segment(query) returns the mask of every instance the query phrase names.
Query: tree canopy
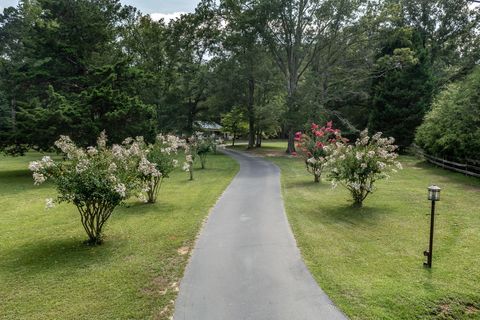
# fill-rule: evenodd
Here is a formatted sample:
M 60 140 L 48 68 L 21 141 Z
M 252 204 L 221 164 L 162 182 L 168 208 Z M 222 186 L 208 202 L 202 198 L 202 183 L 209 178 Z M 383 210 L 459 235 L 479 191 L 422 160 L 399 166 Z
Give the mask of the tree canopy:
M 29 149 L 48 150 L 59 135 L 69 135 L 81 146 L 88 146 L 101 131 L 106 130 L 113 144 L 129 136 L 142 135 L 151 140 L 159 132 L 191 133 L 197 120 L 236 123 L 247 123 L 248 130 L 242 134 L 248 139 L 248 147 L 260 146 L 263 136 L 289 137 L 288 153 L 294 151 L 293 134 L 313 122 L 333 119 L 346 136 L 355 136 L 366 127 L 393 136 L 401 147 L 409 146 L 425 116 L 440 100 L 433 98 L 452 83 L 460 83 L 471 74 L 480 61 L 480 9 L 467 0 L 452 1 L 398 0 L 201 0 L 196 10 L 170 22 L 156 21 L 132 7 L 122 5 L 119 0 L 21 0 L 17 7 L 7 7 L 0 16 L 0 151 L 19 155 Z

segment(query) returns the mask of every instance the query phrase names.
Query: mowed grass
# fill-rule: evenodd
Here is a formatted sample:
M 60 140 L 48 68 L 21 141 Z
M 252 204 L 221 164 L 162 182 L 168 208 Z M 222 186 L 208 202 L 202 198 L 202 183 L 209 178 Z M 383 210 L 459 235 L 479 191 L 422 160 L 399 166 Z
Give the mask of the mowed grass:
M 75 207 L 70 204 L 62 204 L 48 211 L 44 209 L 44 198 L 55 196 L 54 186 L 50 184 L 36 187 L 27 168 L 28 162 L 42 157 L 37 153 L 30 153 L 23 158 L 0 157 L 0 319 L 167 319 L 171 316 L 179 282 L 187 262 L 188 254 L 208 212 L 238 170 L 237 162 L 224 155 L 212 155 L 208 157 L 207 170 L 195 170 L 195 181 L 188 181 L 188 175 L 179 169 L 163 184 L 157 204 L 151 205 L 132 200 L 125 206 L 117 208 L 108 222 L 105 231 L 105 243 L 97 247 L 87 247 L 82 242 L 87 239 Z
M 379 182 L 377 191 L 368 197 L 360 210 L 352 208 L 348 192 L 342 188 L 332 189 L 329 183 L 314 184 L 312 176 L 307 173 L 301 160 L 294 157 L 267 157 L 281 168 L 284 199 L 289 220 L 307 266 L 319 284 L 336 304 L 352 319 L 480 319 L 480 180 L 434 167 L 413 157 L 400 157 L 405 168 L 389 180 Z M 437 205 L 433 259 L 433 268 L 429 270 L 423 267 L 423 251 L 428 248 L 430 203 L 427 199 L 427 187 L 434 182 L 442 187 L 441 200 Z M 266 142 L 262 155 L 287 148 L 285 142 Z

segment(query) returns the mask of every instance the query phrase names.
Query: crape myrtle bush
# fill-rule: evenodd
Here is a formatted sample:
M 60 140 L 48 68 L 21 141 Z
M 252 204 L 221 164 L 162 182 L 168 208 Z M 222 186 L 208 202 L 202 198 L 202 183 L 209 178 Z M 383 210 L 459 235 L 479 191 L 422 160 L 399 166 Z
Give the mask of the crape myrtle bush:
M 102 229 L 116 207 L 131 196 L 138 195 L 143 201 L 152 203 L 156 200 L 162 180 L 168 177 L 177 165 L 176 154 L 178 148 L 185 143 L 174 135 L 158 135 L 154 144 L 147 144 L 141 136 L 134 138 L 128 138 L 120 145 L 116 144 L 107 148 L 107 138 L 104 131 L 97 140 L 97 146 L 83 149 L 76 146 L 68 136 L 62 136 L 55 142 L 55 146 L 64 154 L 66 161 L 53 161 L 50 157 L 46 156 L 39 161 L 30 162 L 29 168 L 33 173 L 34 183 L 37 185 L 49 180 L 55 184 L 59 195 L 56 200 L 52 199 L 46 199 L 46 207 L 53 207 L 55 202 L 72 202 L 77 208 L 80 214 L 82 224 L 89 238 L 88 243 L 94 245 L 100 244 L 102 240 Z
M 223 143 L 223 140 L 219 139 L 215 139 L 213 135 L 209 137 L 205 137 L 202 133 L 197 133 L 186 139 L 185 144 L 185 161 L 183 166 L 183 170 L 189 173 L 190 180 L 193 180 L 194 163 L 198 156 L 200 160 L 202 170 L 206 168 L 206 162 L 208 154 L 212 152 L 216 153 L 217 146 Z
M 328 154 L 328 150 L 327 146 L 338 141 L 347 142 L 348 140 L 341 137 L 340 130 L 333 128 L 332 121 L 328 121 L 325 126 L 320 128 L 318 124 L 312 123 L 310 130 L 309 130 L 304 133 L 298 131 L 295 135 L 295 141 L 297 141 L 296 147 L 299 155 L 304 159 L 307 171 L 313 175 L 316 183 L 320 182 L 322 172 L 326 162 L 326 158 Z M 294 155 L 298 155 L 295 152 Z
M 398 154 L 396 153 L 397 147 L 394 143 L 394 138 L 381 138 L 382 133 L 379 132 L 370 137 L 367 130 L 363 130 L 354 145 L 344 143 L 343 141 L 338 141 L 326 148 L 328 153 L 326 164 L 329 170 L 328 174 L 334 188 L 339 183 L 349 190 L 353 199 L 353 205 L 357 207 L 361 207 L 366 197 L 374 191 L 374 185 L 377 180 L 389 178 L 390 173 L 402 168 L 400 162 L 396 161 Z
M 66 161 L 54 161 L 48 156 L 43 157 L 41 161 L 34 161 L 30 163 L 29 168 L 33 173 L 34 183 L 38 185 L 50 179 L 55 185 L 59 194 L 56 200 L 46 198 L 46 207 L 52 207 L 57 202 L 64 202 L 73 203 L 77 208 L 80 214 L 82 224 L 89 238 L 88 243 L 94 245 L 102 243 L 102 229 L 116 207 L 140 187 L 137 173 L 138 157 L 141 151 L 137 143 L 126 146 L 114 145 L 109 149 L 106 136 L 103 131 L 97 141 L 97 146 L 84 149 L 76 146 L 68 136 L 62 136 L 55 142 L 55 146 L 65 155 Z
M 168 178 L 170 173 L 177 167 L 178 161 L 176 158 L 178 148 L 184 145 L 184 141 L 173 135 L 163 135 L 159 134 L 153 144 L 146 144 L 141 136 L 134 140 L 130 137 L 125 140 L 124 145 L 129 146 L 137 144 L 140 149 L 138 163 L 138 174 L 142 184 L 142 189 L 139 198 L 144 201 L 150 203 L 155 203 L 157 198 L 160 187 L 164 178 Z
M 183 166 L 183 170 L 189 173 L 189 179 L 192 180 L 194 179 L 193 172 L 193 166 L 197 157 L 199 145 L 199 141 L 195 135 L 192 135 L 192 136 L 186 139 L 185 148 L 184 146 L 185 152 L 185 161 Z
M 207 157 L 209 153 L 216 151 L 216 143 L 214 138 L 212 137 L 204 137 L 203 135 L 199 135 L 197 136 L 198 146 L 197 153 L 199 157 L 201 164 L 201 168 L 205 170 Z

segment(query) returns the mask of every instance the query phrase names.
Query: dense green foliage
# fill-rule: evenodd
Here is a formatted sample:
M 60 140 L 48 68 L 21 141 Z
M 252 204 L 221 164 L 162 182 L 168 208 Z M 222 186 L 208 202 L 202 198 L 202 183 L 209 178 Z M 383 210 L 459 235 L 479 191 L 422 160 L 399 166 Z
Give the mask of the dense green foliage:
M 30 148 L 46 151 L 61 134 L 69 135 L 82 146 L 93 145 L 92 139 L 105 129 L 114 144 L 129 136 L 143 135 L 150 143 L 157 133 L 193 134 L 195 120 L 217 121 L 234 116 L 239 120 L 229 120 L 230 124 L 246 121 L 249 148 L 261 146 L 262 137 L 275 136 L 289 137 L 288 152 L 294 152 L 293 134 L 315 120 L 335 120 L 346 137 L 355 138 L 364 127 L 393 136 L 402 148 L 412 143 L 415 130 L 431 107 L 432 99 L 445 85 L 465 78 L 479 61 L 480 55 L 480 9 L 467 0 L 452 1 L 394 0 L 371 1 L 363 0 L 330 1 L 326 0 L 200 0 L 195 11 L 169 22 L 157 21 L 129 6 L 122 6 L 119 0 L 22 0 L 16 8 L 6 8 L 0 18 L 0 84 L 0 150 L 17 155 Z
M 113 142 L 117 142 L 130 135 L 142 134 L 148 136 L 154 134 L 154 109 L 140 99 L 138 89 L 145 82 L 145 77 L 141 70 L 132 67 L 115 40 L 120 36 L 119 27 L 132 12 L 131 8 L 122 7 L 114 0 L 90 1 L 86 0 L 68 1 L 39 0 L 21 2 L 18 8 L 7 8 L 0 19 L 2 42 L 6 44 L 2 49 L 2 55 L 0 72 L 5 96 L 10 105 L 12 112 L 9 130 L 1 132 L 1 148 L 48 150 L 60 134 L 67 134 L 82 145 L 93 144 L 96 136 L 103 130 L 107 130 Z
M 480 69 L 478 66 L 473 73 L 464 80 L 457 83 L 450 84 L 447 88 L 438 95 L 433 104 L 432 109 L 426 116 L 424 122 L 418 129 L 416 136 L 416 142 L 420 146 L 428 153 L 432 155 L 449 157 L 455 159 L 480 159 Z
M 224 132 L 231 135 L 232 145 L 233 147 L 235 144 L 235 140 L 239 137 L 247 133 L 248 131 L 248 123 L 245 118 L 243 111 L 238 107 L 233 107 L 231 111 L 223 115 L 221 120 L 221 124 Z
M 418 44 L 421 40 L 412 28 L 393 31 L 394 35 L 386 35 L 379 59 L 379 69 L 385 70 L 383 74 L 372 81 L 372 101 L 368 127 L 373 131 L 382 131 L 388 136 L 396 137 L 396 142 L 399 146 L 406 147 L 412 142 L 415 130 L 421 123 L 424 114 L 429 109 L 433 86 L 432 87 L 431 72 L 425 54 Z M 395 68 L 394 63 L 402 66 Z

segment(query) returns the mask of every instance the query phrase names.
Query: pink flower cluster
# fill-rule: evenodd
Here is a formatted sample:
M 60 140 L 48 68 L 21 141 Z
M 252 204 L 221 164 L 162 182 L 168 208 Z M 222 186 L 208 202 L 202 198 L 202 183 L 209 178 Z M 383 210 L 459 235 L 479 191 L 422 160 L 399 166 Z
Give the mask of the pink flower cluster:
M 333 128 L 333 122 L 329 121 L 322 127 L 315 123 L 312 123 L 310 129 L 304 133 L 299 131 L 295 135 L 296 146 L 299 154 L 304 158 L 306 165 L 307 171 L 315 176 L 315 181 L 319 180 L 329 151 L 329 145 L 334 144 L 338 141 L 347 142 L 348 140 L 341 137 L 341 133 L 339 129 Z M 294 153 L 295 157 L 298 154 Z

